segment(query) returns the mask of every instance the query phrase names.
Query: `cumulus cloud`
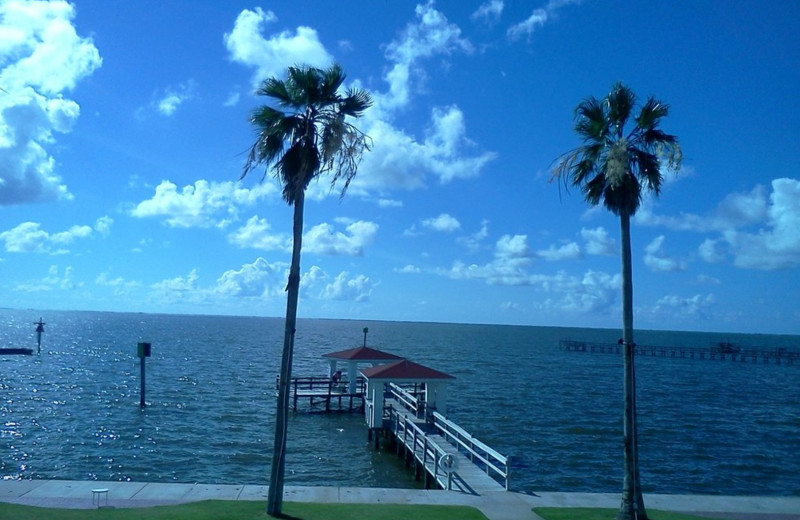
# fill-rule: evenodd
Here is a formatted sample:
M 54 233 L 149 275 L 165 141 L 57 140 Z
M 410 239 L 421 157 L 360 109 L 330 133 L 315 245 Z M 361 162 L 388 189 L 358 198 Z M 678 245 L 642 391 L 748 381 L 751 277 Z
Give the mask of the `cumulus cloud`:
M 550 261 L 556 261 L 570 259 L 576 259 L 581 257 L 581 251 L 579 245 L 573 241 L 559 246 L 551 245 L 548 249 L 537 251 L 536 255 L 540 258 Z
M 25 222 L 13 228 L 0 234 L 0 241 L 4 241 L 6 252 L 24 253 L 69 254 L 68 246 L 79 239 L 91 237 L 93 233 L 93 227 L 86 225 L 75 225 L 64 231 L 50 233 L 40 228 L 41 224 L 33 222 Z
M 581 228 L 580 235 L 585 242 L 585 249 L 588 255 L 612 255 L 616 253 L 615 243 L 613 239 L 609 237 L 608 233 L 602 226 L 594 229 Z
M 665 272 L 684 271 L 688 268 L 686 262 L 673 258 L 668 257 L 664 251 L 663 245 L 665 240 L 665 235 L 660 235 L 650 242 L 645 248 L 644 264 L 655 272 Z
M 185 302 L 190 301 L 195 303 L 201 301 L 205 298 L 205 292 L 200 289 L 198 285 L 199 275 L 196 269 L 192 269 L 186 276 L 179 276 L 163 280 L 153 284 L 150 287 L 160 301 L 167 302 Z
M 699 215 L 688 213 L 683 213 L 678 216 L 667 216 L 653 214 L 653 198 L 645 199 L 643 205 L 634 218 L 635 223 L 642 225 L 664 227 L 672 230 L 701 232 L 716 231 L 724 232 L 731 229 L 757 225 L 765 220 L 768 215 L 768 204 L 766 191 L 763 186 L 757 186 L 749 192 L 728 194 L 709 215 Z
M 800 181 L 795 179 L 781 178 L 772 181 L 772 192 L 769 198 L 769 204 L 764 225 L 757 232 L 731 231 L 724 233 L 723 238 L 728 244 L 731 252 L 734 256 L 734 265 L 744 268 L 768 270 L 793 268 L 800 265 Z
M 369 278 L 363 275 L 358 275 L 351 278 L 348 272 L 341 272 L 333 281 L 324 288 L 320 296 L 323 299 L 361 302 L 368 301 L 371 295 L 375 285 Z
M 705 239 L 698 248 L 699 256 L 707 262 L 717 263 L 732 259 L 734 266 L 749 269 L 771 270 L 792 268 L 800 265 L 800 180 L 789 178 L 780 178 L 772 180 L 770 193 L 765 186 L 757 186 L 748 192 L 729 194 L 708 215 L 682 214 L 676 217 L 655 215 L 649 206 L 644 208 L 641 216 L 637 212 L 636 223 L 664 227 L 675 230 L 718 233 L 715 237 Z
M 75 13 L 73 6 L 65 1 L 41 2 L 7 0 L 0 3 L 0 84 L 5 91 L 0 93 L 0 206 L 60 199 L 71 199 L 71 194 L 56 171 L 54 158 L 49 150 L 56 141 L 55 133 L 69 133 L 80 114 L 80 105 L 65 96 L 81 79 L 92 74 L 103 62 L 91 39 L 79 37 L 72 23 Z
M 120 277 L 111 277 L 107 272 L 102 272 L 95 278 L 95 284 L 102 287 L 106 287 L 110 288 L 114 296 L 123 296 L 131 294 L 142 285 L 137 281 L 130 281 Z
M 480 5 L 478 9 L 471 14 L 470 18 L 475 21 L 485 21 L 491 23 L 498 22 L 504 8 L 504 4 L 503 0 L 488 0 Z
M 179 192 L 177 185 L 165 179 L 156 187 L 153 197 L 138 204 L 130 212 L 131 216 L 140 218 L 161 217 L 168 226 L 175 227 L 226 227 L 232 222 L 238 220 L 238 210 L 240 206 L 251 206 L 261 199 L 274 195 L 278 189 L 273 183 L 261 183 L 251 188 L 245 188 L 241 184 L 233 182 L 218 183 L 199 180 L 193 185 L 184 186 Z
M 460 229 L 461 225 L 457 219 L 446 213 L 439 214 L 439 216 L 423 220 L 419 223 L 425 228 L 436 231 L 449 233 Z
M 417 274 L 421 273 L 421 269 L 417 266 L 410 264 L 408 264 L 399 269 L 395 269 L 395 272 L 406 274 Z
M 258 257 L 251 264 L 245 264 L 239 269 L 226 270 L 217 280 L 215 290 L 218 293 L 231 296 L 242 297 L 260 298 L 274 296 L 282 293 L 286 283 L 286 274 L 289 266 L 284 263 L 271 264 L 262 257 Z
M 196 97 L 196 84 L 194 80 L 190 80 L 186 82 L 173 87 L 168 87 L 162 91 L 155 93 L 155 98 L 151 105 L 155 111 L 164 116 L 172 116 L 180 105 Z
M 531 277 L 527 270 L 532 261 L 530 250 L 527 241 L 527 235 L 504 235 L 495 243 L 494 259 L 486 264 L 482 265 L 476 264 L 466 264 L 460 261 L 455 262 L 449 271 L 438 271 L 446 276 L 456 279 L 465 279 L 482 280 L 492 285 L 531 285 Z
M 458 242 L 466 247 L 470 251 L 474 252 L 479 250 L 483 241 L 488 237 L 489 233 L 488 227 L 489 221 L 484 219 L 481 223 L 481 228 L 474 233 L 457 239 Z
M 692 318 L 709 318 L 716 299 L 713 294 L 702 295 L 697 294 L 690 297 L 683 297 L 676 295 L 668 295 L 658 300 L 651 312 L 657 316 L 663 316 L 668 315 L 677 317 Z
M 366 197 L 382 196 L 387 190 L 402 189 L 407 190 L 425 187 L 430 177 L 443 183 L 477 176 L 496 155 L 492 152 L 474 153 L 476 146 L 467 136 L 464 114 L 457 106 L 432 107 L 429 120 L 421 138 L 396 126 L 394 121 L 397 114 L 410 106 L 412 98 L 422 89 L 426 76 L 422 62 L 434 57 L 444 57 L 457 53 L 471 53 L 473 48 L 469 41 L 462 37 L 460 28 L 447 20 L 444 14 L 434 8 L 433 1 L 416 6 L 415 20 L 407 25 L 399 36 L 386 45 L 385 55 L 390 64 L 383 78 L 388 86 L 385 92 L 371 91 L 374 104 L 356 124 L 372 139 L 373 147 L 364 157 L 357 176 L 349 188 L 351 194 Z M 271 76 L 282 77 L 287 66 L 302 62 L 322 68 L 332 62 L 332 58 L 319 39 L 316 31 L 307 27 L 298 27 L 295 32 L 286 31 L 271 35 L 264 34 L 267 26 L 278 21 L 273 12 L 258 9 L 241 11 L 231 32 L 224 36 L 231 60 L 256 70 L 255 78 L 259 81 Z M 311 199 L 328 196 L 330 192 L 313 191 Z
M 284 251 L 290 251 L 291 247 L 292 239 L 291 235 L 284 233 L 273 233 L 267 220 L 254 215 L 247 221 L 245 225 L 233 232 L 228 236 L 228 240 L 233 244 L 241 248 L 247 247 L 267 251 L 273 250 Z
M 285 30 L 265 38 L 263 33 L 266 26 L 277 22 L 277 16 L 271 11 L 265 11 L 257 6 L 254 10 L 244 9 L 238 16 L 231 32 L 224 35 L 224 41 L 231 60 L 255 69 L 253 84 L 258 85 L 269 77 L 282 77 L 289 65 L 304 64 L 319 67 L 326 67 L 334 60 L 320 41 L 317 33 L 314 29 L 304 26 L 299 26 L 293 31 Z
M 304 252 L 318 254 L 348 256 L 361 256 L 365 246 L 373 242 L 379 226 L 372 222 L 358 220 L 346 225 L 345 232 L 336 231 L 333 225 L 326 223 L 318 224 L 304 233 L 303 244 Z
M 547 23 L 557 18 L 557 12 L 562 8 L 568 5 L 580 3 L 580 0 L 550 0 L 545 7 L 534 9 L 530 16 L 523 21 L 513 25 L 507 30 L 508 37 L 513 40 L 517 40 L 523 37 L 530 37 L 539 28 L 543 26 Z
M 71 290 L 83 287 L 83 282 L 75 282 L 74 270 L 72 266 L 67 266 L 62 270 L 56 265 L 51 265 L 48 270 L 47 275 L 40 279 L 32 281 L 16 284 L 13 288 L 14 291 L 28 293 L 46 292 L 56 290 Z

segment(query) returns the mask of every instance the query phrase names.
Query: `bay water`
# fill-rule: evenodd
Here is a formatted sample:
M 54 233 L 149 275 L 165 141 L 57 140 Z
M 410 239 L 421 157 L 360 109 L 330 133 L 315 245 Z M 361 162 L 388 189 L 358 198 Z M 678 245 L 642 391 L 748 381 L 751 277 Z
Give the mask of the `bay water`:
M 13 310 L 0 310 L 0 347 L 36 347 L 34 322 L 42 317 L 46 323 L 41 355 L 0 357 L 0 477 L 6 479 L 60 479 L 257 484 L 267 483 L 273 441 L 277 377 L 283 336 L 283 319 L 271 318 Z M 567 352 L 559 349 L 559 340 L 616 342 L 618 330 L 570 328 L 300 319 L 297 327 L 294 375 L 327 375 L 328 364 L 321 355 L 363 344 L 362 327 L 369 327 L 368 345 L 453 375 L 448 417 L 511 459 L 511 488 L 520 491 L 618 492 L 622 487 L 622 364 L 620 355 Z M 636 357 L 641 471 L 644 492 L 749 495 L 800 495 L 800 364 Z M 386 487 L 414 487 L 418 485 L 395 454 L 373 450 L 361 415 L 292 413 L 289 420 L 287 484 Z M 636 330 L 638 344 L 703 347 L 726 341 L 745 346 L 799 349 L 799 336 L 751 335 Z M 146 408 L 139 408 L 140 375 L 136 347 L 138 341 L 152 342 L 152 357 L 146 359 Z

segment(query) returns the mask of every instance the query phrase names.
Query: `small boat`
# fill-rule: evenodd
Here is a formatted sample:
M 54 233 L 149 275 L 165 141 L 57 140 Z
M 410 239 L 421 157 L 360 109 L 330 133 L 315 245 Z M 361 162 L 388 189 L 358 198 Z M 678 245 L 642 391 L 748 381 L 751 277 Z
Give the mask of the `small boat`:
M 0 355 L 33 355 L 33 349 L 29 348 L 0 348 Z

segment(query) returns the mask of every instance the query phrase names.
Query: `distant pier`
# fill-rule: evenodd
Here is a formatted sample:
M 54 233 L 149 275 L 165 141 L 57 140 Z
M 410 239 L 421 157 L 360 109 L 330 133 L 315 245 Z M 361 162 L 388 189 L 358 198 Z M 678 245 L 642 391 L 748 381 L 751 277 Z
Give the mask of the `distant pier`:
M 708 347 L 685 347 L 671 346 L 637 345 L 633 347 L 634 354 L 640 356 L 679 359 L 688 359 L 718 361 L 749 362 L 767 364 L 771 363 L 776 364 L 796 365 L 800 366 L 800 351 L 783 348 L 751 347 L 739 347 L 726 342 L 722 342 Z M 621 354 L 623 346 L 618 343 L 608 343 L 573 340 L 560 340 L 559 345 L 562 350 L 573 352 L 581 352 Z

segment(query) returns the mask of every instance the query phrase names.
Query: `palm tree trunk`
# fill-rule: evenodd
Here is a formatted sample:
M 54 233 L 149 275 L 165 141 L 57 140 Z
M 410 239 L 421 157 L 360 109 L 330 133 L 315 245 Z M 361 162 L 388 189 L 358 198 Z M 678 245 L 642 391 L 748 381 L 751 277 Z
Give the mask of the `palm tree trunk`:
M 630 225 L 630 215 L 624 212 L 620 214 L 621 234 L 622 278 L 623 334 L 623 366 L 624 378 L 623 382 L 624 400 L 623 440 L 624 444 L 624 474 L 622 500 L 617 520 L 646 520 L 647 516 L 641 491 L 638 464 L 638 444 L 636 410 L 635 365 L 633 330 L 633 294 Z
M 284 487 L 285 463 L 289 405 L 289 391 L 291 379 L 293 355 L 300 282 L 300 258 L 301 254 L 304 206 L 304 190 L 299 189 L 294 202 L 293 245 L 292 257 L 287 287 L 287 301 L 284 342 L 279 380 L 279 391 L 276 414 L 275 438 L 268 493 L 267 514 L 274 516 L 281 516 Z

